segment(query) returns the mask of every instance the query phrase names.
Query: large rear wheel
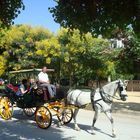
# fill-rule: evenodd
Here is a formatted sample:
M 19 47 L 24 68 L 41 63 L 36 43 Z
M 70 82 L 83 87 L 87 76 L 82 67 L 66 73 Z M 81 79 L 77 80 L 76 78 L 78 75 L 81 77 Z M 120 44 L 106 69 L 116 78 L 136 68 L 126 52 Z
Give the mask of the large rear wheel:
M 35 120 L 37 124 L 40 128 L 45 129 L 49 128 L 52 122 L 52 117 L 51 113 L 47 107 L 43 106 L 40 106 L 42 107 L 37 108 L 35 115 Z
M 69 108 L 61 109 L 63 108 L 58 108 L 57 112 L 58 110 L 58 112 L 57 116 L 58 120 L 64 123 L 65 124 L 67 124 L 71 122 L 73 115 L 73 110 Z
M 13 106 L 10 100 L 6 97 L 2 97 L 0 100 L 0 114 L 3 119 L 8 120 L 12 118 L 13 112 Z

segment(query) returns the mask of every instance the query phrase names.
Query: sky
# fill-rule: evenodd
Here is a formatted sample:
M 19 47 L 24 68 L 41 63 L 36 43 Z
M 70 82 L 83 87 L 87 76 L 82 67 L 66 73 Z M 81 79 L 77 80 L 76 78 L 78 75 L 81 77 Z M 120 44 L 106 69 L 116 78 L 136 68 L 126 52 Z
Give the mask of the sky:
M 56 3 L 55 4 L 54 0 L 23 0 L 23 2 L 25 6 L 25 10 L 21 11 L 21 12 L 18 16 L 14 21 L 15 24 L 28 24 L 34 26 L 42 26 L 49 29 L 50 31 L 55 32 L 60 28 L 60 25 L 54 21 L 54 20 L 51 13 L 48 11 L 48 7 L 54 7 Z

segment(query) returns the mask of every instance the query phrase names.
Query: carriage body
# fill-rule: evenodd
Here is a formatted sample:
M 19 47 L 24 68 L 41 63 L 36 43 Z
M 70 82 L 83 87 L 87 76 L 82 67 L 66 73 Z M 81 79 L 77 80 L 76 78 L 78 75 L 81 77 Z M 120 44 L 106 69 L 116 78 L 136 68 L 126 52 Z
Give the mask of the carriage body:
M 3 97 L 7 97 L 14 106 L 14 104 L 18 107 L 23 109 L 27 108 L 31 108 L 39 106 L 40 104 L 43 105 L 44 103 L 43 99 L 43 95 L 38 94 L 37 91 L 31 90 L 27 93 L 22 96 L 20 96 L 16 95 L 17 90 L 18 92 L 18 87 L 14 86 L 10 84 L 8 84 L 8 86 L 7 84 L 3 93 Z

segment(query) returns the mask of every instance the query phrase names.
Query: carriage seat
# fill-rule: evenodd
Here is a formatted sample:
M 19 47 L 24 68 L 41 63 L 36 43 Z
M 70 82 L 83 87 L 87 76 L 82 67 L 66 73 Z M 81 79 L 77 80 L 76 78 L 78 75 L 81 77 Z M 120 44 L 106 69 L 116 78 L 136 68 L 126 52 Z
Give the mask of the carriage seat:
M 16 86 L 11 85 L 13 84 L 8 84 L 7 87 L 8 88 L 14 92 L 17 92 L 18 91 L 18 87 Z
M 48 89 L 46 87 L 38 86 L 37 91 L 38 96 L 39 95 L 43 95 L 44 97 L 44 101 L 49 101 L 50 99 L 50 95 Z

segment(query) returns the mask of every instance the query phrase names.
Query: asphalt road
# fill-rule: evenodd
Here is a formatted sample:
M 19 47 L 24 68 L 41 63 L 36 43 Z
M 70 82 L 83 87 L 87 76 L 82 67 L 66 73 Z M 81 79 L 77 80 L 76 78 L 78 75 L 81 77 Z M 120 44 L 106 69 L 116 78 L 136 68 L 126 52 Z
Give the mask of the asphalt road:
M 111 126 L 109 121 L 104 114 L 101 114 L 95 126 L 96 128 L 95 133 L 96 131 L 96 135 L 91 135 L 89 132 L 94 112 L 85 110 L 81 110 L 79 113 L 78 118 L 78 123 L 82 130 L 80 131 L 76 131 L 74 130 L 73 121 L 69 124 L 66 126 L 57 127 L 57 121 L 54 117 L 52 125 L 49 129 L 45 130 L 38 128 L 34 120 L 34 118 L 29 118 L 22 114 L 21 114 L 16 110 L 13 117 L 11 121 L 5 121 L 0 118 L 0 140 L 114 140 L 140 140 L 140 116 L 123 114 L 113 114 L 115 122 L 115 126 L 117 134 L 117 138 L 112 138 L 111 135 Z

